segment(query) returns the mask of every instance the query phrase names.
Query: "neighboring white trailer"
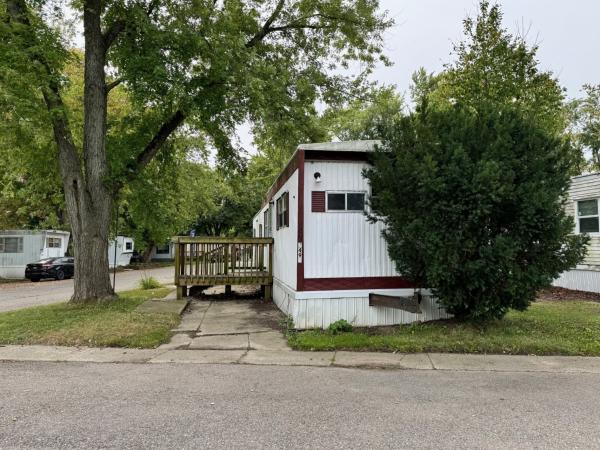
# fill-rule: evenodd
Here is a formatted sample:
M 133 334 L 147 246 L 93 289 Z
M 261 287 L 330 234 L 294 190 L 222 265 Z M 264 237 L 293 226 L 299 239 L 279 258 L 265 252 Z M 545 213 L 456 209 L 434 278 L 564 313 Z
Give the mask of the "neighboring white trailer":
M 63 257 L 67 250 L 69 241 L 70 233 L 65 231 L 51 230 L 0 230 L 0 278 L 13 279 L 23 279 L 25 274 L 25 266 L 30 263 L 49 257 Z
M 574 269 L 563 273 L 552 283 L 556 286 L 577 290 L 600 293 L 600 173 L 592 173 L 571 178 L 569 197 L 566 204 L 566 210 L 575 220 L 574 233 L 578 234 L 585 233 L 590 237 L 587 253 L 583 261 Z
M 398 273 L 388 255 L 386 244 L 382 236 L 383 224 L 368 222 L 365 213 L 370 187 L 362 172 L 369 166 L 368 153 L 374 150 L 377 141 L 352 141 L 343 142 L 300 145 L 287 166 L 267 193 L 263 206 L 253 219 L 253 236 L 274 238 L 273 263 L 273 297 L 276 304 L 287 314 L 291 315 L 297 328 L 323 328 L 340 319 L 344 319 L 358 326 L 390 325 L 448 317 L 432 297 L 425 295 L 419 306 L 420 312 L 416 313 L 397 307 L 374 306 L 373 296 L 389 296 L 401 302 L 400 297 L 411 297 L 415 291 L 411 284 Z
M 173 243 L 169 242 L 161 246 L 158 245 L 153 247 L 151 252 L 150 259 L 152 261 L 173 261 L 175 258 L 175 247 Z
M 126 266 L 130 264 L 134 249 L 134 242 L 133 238 L 124 236 L 118 236 L 109 241 L 108 257 L 109 261 L 109 267 L 112 268 L 122 266 Z M 116 254 L 115 251 L 115 244 L 116 246 Z

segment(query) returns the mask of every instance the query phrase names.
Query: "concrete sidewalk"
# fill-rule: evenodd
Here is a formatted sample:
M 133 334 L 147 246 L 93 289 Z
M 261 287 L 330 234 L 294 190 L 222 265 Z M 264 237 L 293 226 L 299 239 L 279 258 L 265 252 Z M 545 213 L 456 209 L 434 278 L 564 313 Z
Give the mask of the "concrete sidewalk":
M 105 363 L 141 363 L 236 364 L 259 365 L 369 368 L 457 371 L 509 372 L 593 373 L 600 374 L 600 357 L 537 356 L 513 355 L 433 354 L 435 353 L 404 354 L 361 352 L 304 352 L 285 350 L 254 350 L 132 349 L 9 345 L 0 347 L 0 361 L 88 362 Z
M 8 345 L 0 347 L 0 361 L 96 362 L 101 363 L 150 363 L 227 364 L 370 368 L 461 371 L 578 373 L 600 373 L 600 357 L 528 356 L 457 354 L 406 354 L 363 352 L 310 352 L 292 351 L 287 345 L 287 341 L 281 330 L 281 321 L 285 317 L 273 304 L 254 301 L 229 299 L 224 301 L 206 300 L 192 300 L 182 317 L 181 323 L 174 331 L 171 341 L 155 349 L 135 349 Z M 147 308 L 181 307 L 188 302 L 171 302 L 162 300 L 143 306 Z

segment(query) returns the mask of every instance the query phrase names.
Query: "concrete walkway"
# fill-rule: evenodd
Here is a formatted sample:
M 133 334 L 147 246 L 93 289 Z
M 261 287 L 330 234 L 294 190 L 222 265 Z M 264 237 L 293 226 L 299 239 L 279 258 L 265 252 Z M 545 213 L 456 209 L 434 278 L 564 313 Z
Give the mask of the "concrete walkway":
M 41 361 L 64 362 L 228 364 L 374 368 L 461 371 L 519 372 L 586 373 L 600 373 L 600 357 L 529 356 L 454 354 L 406 354 L 363 352 L 304 352 L 291 350 L 281 330 L 281 322 L 285 317 L 273 304 L 252 300 L 236 300 L 204 301 L 192 300 L 182 318 L 170 342 L 155 349 L 135 349 L 8 345 L 0 347 L 0 361 Z

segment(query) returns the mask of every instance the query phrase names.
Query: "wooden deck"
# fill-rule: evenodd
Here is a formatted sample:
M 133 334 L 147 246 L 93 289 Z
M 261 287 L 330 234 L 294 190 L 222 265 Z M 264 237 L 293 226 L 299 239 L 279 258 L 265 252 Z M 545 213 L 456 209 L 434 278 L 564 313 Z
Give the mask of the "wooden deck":
M 178 298 L 186 297 L 188 287 L 194 286 L 235 285 L 245 285 L 254 284 L 264 286 L 266 299 L 271 299 L 273 278 L 272 273 L 273 247 L 273 238 L 268 238 L 174 237 L 173 242 L 175 246 L 175 282 Z

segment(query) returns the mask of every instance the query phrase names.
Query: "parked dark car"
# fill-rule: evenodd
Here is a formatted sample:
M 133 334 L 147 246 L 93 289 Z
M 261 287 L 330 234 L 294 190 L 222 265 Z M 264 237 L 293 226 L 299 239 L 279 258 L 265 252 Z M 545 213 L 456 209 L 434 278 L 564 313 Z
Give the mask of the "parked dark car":
M 25 272 L 25 277 L 33 282 L 37 282 L 44 278 L 53 278 L 57 280 L 61 280 L 73 277 L 74 273 L 74 258 L 70 257 L 57 257 L 53 258 L 47 258 L 33 263 L 27 264 Z

